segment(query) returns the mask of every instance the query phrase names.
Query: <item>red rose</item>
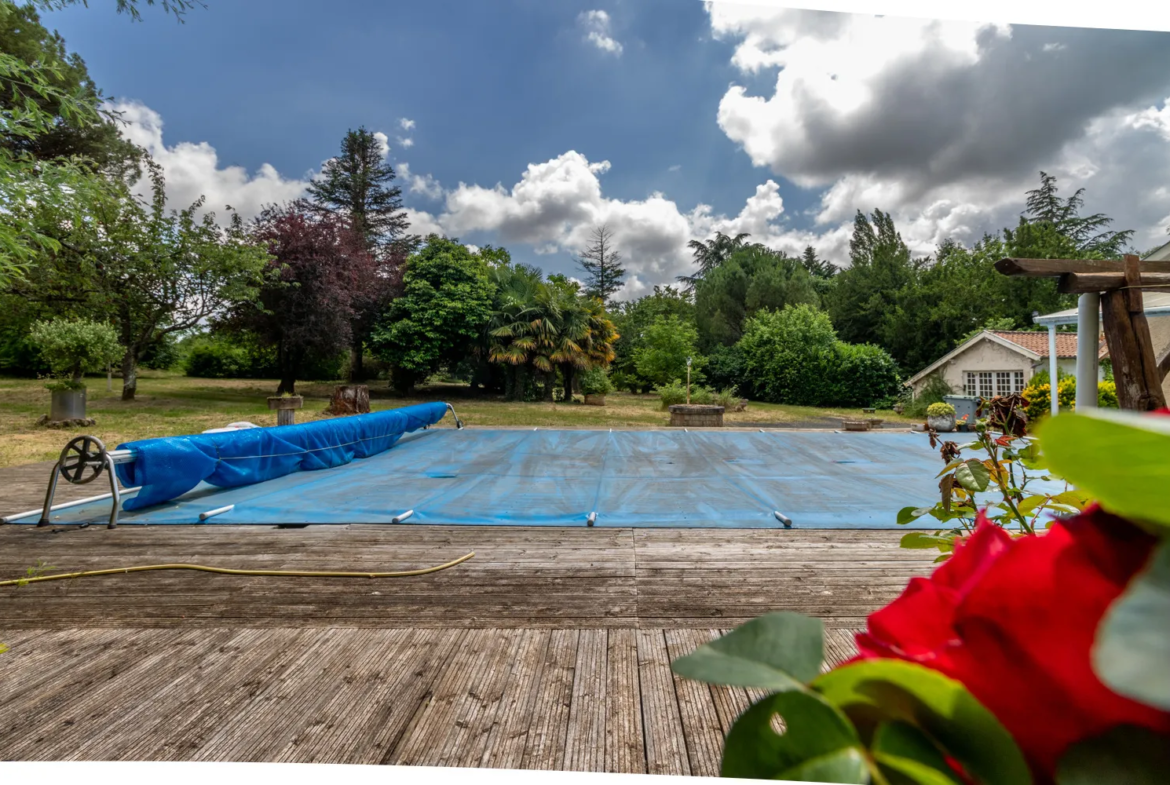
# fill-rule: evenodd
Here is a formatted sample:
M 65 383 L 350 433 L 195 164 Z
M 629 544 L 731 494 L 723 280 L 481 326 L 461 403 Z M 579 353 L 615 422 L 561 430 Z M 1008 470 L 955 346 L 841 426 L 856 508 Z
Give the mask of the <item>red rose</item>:
M 1051 780 L 1059 757 L 1071 744 L 1122 723 L 1136 724 L 1170 735 L 1170 714 L 1117 695 L 1102 684 L 1091 669 L 1090 652 L 1098 624 L 1106 610 L 1147 561 L 1156 540 L 1130 523 L 1093 507 L 1071 520 L 1055 524 L 1046 535 L 1014 538 L 981 515 L 975 532 L 928 578 L 914 578 L 900 597 L 868 618 L 868 631 L 857 636 L 860 658 L 902 658 L 927 666 L 962 682 L 1012 733 L 1041 781 Z

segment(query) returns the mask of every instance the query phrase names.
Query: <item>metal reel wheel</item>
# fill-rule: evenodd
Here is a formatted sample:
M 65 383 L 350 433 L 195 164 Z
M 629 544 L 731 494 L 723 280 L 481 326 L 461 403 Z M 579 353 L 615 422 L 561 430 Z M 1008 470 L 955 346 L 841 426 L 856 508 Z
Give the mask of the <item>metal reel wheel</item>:
M 106 468 L 107 452 L 102 441 L 96 437 L 86 435 L 77 437 L 71 440 L 62 451 L 59 461 L 60 472 L 70 484 L 87 484 L 97 479 Z

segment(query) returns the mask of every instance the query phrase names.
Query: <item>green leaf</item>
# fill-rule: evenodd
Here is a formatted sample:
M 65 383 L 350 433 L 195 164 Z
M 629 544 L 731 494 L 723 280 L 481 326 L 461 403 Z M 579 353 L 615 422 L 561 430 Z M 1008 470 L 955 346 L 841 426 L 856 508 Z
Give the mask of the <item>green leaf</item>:
M 1145 569 L 1131 581 L 1125 591 L 1108 609 L 1098 628 L 1092 653 L 1095 672 L 1104 684 L 1116 692 L 1140 702 L 1170 711 L 1170 623 L 1170 541 L 1163 541 L 1156 549 Z
M 897 775 L 888 775 L 893 780 L 906 779 L 918 785 L 962 785 L 961 781 L 946 762 L 945 758 L 929 737 L 913 725 L 898 721 L 879 724 L 870 746 L 875 760 L 885 769 L 892 769 Z
M 987 489 L 990 479 L 990 473 L 987 468 L 980 460 L 970 459 L 958 467 L 955 472 L 956 481 L 967 490 L 974 492 L 981 492 Z
M 788 691 L 765 697 L 748 708 L 736 721 L 727 734 L 720 776 L 728 777 L 766 779 L 792 779 L 839 783 L 868 783 L 868 775 L 861 743 L 856 731 L 844 715 L 818 695 L 800 691 Z M 785 731 L 781 736 L 772 728 L 772 719 L 777 713 L 785 720 Z
M 709 683 L 774 690 L 799 690 L 818 675 L 823 658 L 823 624 L 821 620 L 787 612 L 766 614 L 750 621 L 727 634 L 674 661 L 671 668 L 681 676 Z
M 812 685 L 831 703 L 839 707 L 862 729 L 875 728 L 882 722 L 899 721 L 913 724 L 927 734 L 952 758 L 959 762 L 976 780 L 1001 785 L 1030 785 L 1031 776 L 1023 755 L 1006 729 L 961 683 L 917 664 L 893 660 L 868 660 L 840 667 L 817 678 Z
M 1038 508 L 1042 507 L 1045 503 L 1049 501 L 1049 496 L 1039 494 L 1026 497 L 1022 502 L 1018 503 L 1017 508 L 1022 515 L 1026 515 L 1031 513 Z
M 929 507 L 923 507 L 917 508 L 909 506 L 899 510 L 897 517 L 897 524 L 902 525 L 907 524 L 920 517 L 931 512 L 933 508 Z
M 900 547 L 910 549 L 924 549 L 937 548 L 951 545 L 951 539 L 934 534 L 916 531 L 908 533 L 901 538 L 900 543 Z
M 1127 785 L 1158 785 L 1166 782 L 1167 772 L 1170 772 L 1170 744 L 1165 736 L 1161 736 L 1143 727 L 1120 725 L 1099 736 L 1077 743 L 1066 752 L 1058 763 L 1055 778 L 1057 785 L 1111 785 L 1118 782 Z
M 1147 522 L 1170 532 L 1170 505 L 1166 504 L 1165 489 L 1170 486 L 1170 417 L 1155 416 L 1101 409 L 1087 409 L 1075 414 L 1064 414 L 1047 420 L 1038 429 L 1043 451 L 1052 469 L 1089 496 L 1098 500 L 1104 508 L 1118 515 Z

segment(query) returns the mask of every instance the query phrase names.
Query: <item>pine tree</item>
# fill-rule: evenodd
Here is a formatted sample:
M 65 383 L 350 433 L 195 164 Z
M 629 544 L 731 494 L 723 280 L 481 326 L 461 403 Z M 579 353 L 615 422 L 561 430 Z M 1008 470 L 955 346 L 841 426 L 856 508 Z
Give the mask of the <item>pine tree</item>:
M 585 291 L 587 295 L 597 298 L 607 305 L 613 295 L 621 288 L 626 271 L 620 266 L 621 256 L 614 250 L 613 235 L 605 224 L 592 230 L 592 245 L 578 256 L 577 262 L 586 274 Z
M 357 304 L 352 333 L 353 360 L 350 370 L 350 381 L 363 380 L 363 352 L 377 317 L 389 302 L 401 277 L 400 263 L 418 243 L 418 238 L 407 236 L 409 221 L 403 208 L 400 188 L 392 183 L 396 176 L 390 164 L 386 162 L 384 144 L 371 132 L 362 127 L 348 132 L 341 143 L 341 155 L 326 162 L 320 180 L 309 187 L 308 191 L 317 209 L 345 217 L 378 263 L 375 277 L 370 281 L 362 302 Z
M 832 277 L 838 272 L 838 268 L 827 260 L 820 259 L 817 255 L 815 249 L 810 245 L 805 248 L 801 259 L 801 263 L 809 273 L 815 278 L 827 279 Z

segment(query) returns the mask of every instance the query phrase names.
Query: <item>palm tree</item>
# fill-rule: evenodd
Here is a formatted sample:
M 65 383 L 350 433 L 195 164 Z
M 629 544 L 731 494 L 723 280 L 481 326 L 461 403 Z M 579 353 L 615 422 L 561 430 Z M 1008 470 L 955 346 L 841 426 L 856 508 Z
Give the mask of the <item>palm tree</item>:
M 684 283 L 686 292 L 693 291 L 695 285 L 714 269 L 722 264 L 734 253 L 747 245 L 746 241 L 750 233 L 741 233 L 732 237 L 717 231 L 714 237 L 705 241 L 691 240 L 687 246 L 692 249 L 695 261 L 699 267 L 698 272 L 691 276 L 678 276 L 677 280 Z
M 523 400 L 527 386 L 527 369 L 538 346 L 535 325 L 539 324 L 541 317 L 537 308 L 537 296 L 543 284 L 543 275 L 537 267 L 515 264 L 492 269 L 491 274 L 497 287 L 496 301 L 486 329 L 485 341 L 489 361 L 506 365 L 508 369 L 505 385 L 505 397 L 509 400 Z

